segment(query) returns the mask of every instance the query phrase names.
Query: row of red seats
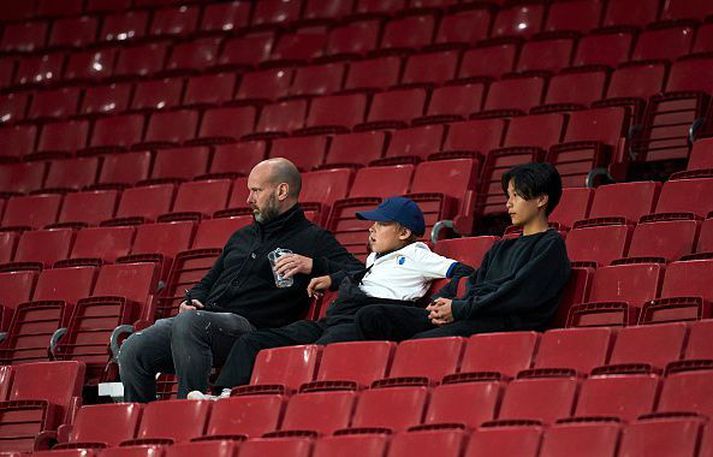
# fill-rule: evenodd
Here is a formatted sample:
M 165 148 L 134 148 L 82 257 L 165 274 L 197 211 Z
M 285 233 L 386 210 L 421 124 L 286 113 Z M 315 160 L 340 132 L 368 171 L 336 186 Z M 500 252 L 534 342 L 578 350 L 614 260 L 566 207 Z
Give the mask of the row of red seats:
M 273 457 L 288 455 L 295 457 L 361 456 L 372 457 L 417 457 L 435 455 L 446 457 L 497 455 L 505 457 L 563 457 L 573 455 L 588 455 L 602 457 L 612 457 L 616 455 L 664 457 L 674 455 L 695 457 L 707 455 L 711 452 L 708 438 L 700 438 L 708 429 L 705 419 L 694 415 L 661 414 L 647 416 L 625 426 L 610 420 L 566 420 L 546 428 L 524 421 L 489 422 L 472 432 L 454 429 L 419 429 L 391 436 L 383 434 L 348 434 L 316 438 L 304 437 L 285 437 L 257 438 L 242 442 L 213 440 L 178 444 L 168 447 L 158 445 L 117 448 L 98 450 L 62 450 L 33 453 L 39 457 L 187 457 L 195 455 L 209 455 L 219 457 Z M 20 455 L 7 453 L 3 457 L 20 457 Z
M 202 9 L 198 6 L 183 6 L 158 9 L 153 12 L 138 8 L 131 11 L 119 11 L 105 17 L 101 22 L 91 16 L 75 17 L 82 13 L 81 2 L 75 0 L 73 5 L 67 5 L 60 16 L 71 16 L 53 21 L 50 28 L 48 21 L 26 22 L 6 25 L 0 47 L 4 51 L 26 52 L 41 49 L 45 46 L 82 45 L 93 44 L 98 34 L 100 41 L 131 40 L 152 37 L 189 35 L 195 33 L 226 32 L 273 25 L 296 27 L 301 25 L 334 24 L 354 13 L 356 18 L 367 16 L 396 14 L 397 18 L 390 21 L 384 34 L 382 48 L 424 46 L 433 43 L 465 42 L 471 43 L 487 37 L 518 36 L 530 36 L 539 32 L 575 31 L 588 31 L 598 27 L 627 26 L 642 26 L 656 22 L 686 19 L 700 19 L 713 12 L 704 2 L 668 1 L 659 16 L 660 0 L 642 1 L 637 10 L 628 9 L 616 2 L 593 1 L 556 2 L 549 6 L 546 2 L 532 2 L 526 6 L 512 5 L 498 10 L 489 5 L 456 5 L 457 1 L 412 1 L 409 6 L 404 0 L 385 2 L 361 1 L 305 2 L 304 9 L 300 1 L 273 1 L 257 2 L 250 20 L 250 2 L 217 3 Z M 441 21 L 441 11 L 431 12 L 419 20 L 409 16 L 433 7 L 443 8 L 446 14 Z M 371 32 L 366 39 L 376 44 L 378 33 Z M 42 7 L 39 15 L 51 15 L 47 7 Z M 342 31 L 340 35 L 348 35 L 349 31 Z

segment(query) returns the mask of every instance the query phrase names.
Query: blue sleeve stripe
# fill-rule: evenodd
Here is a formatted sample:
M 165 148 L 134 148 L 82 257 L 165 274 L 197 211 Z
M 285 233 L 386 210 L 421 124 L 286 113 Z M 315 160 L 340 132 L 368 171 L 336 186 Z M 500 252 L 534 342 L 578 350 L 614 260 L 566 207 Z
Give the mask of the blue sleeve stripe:
M 446 278 L 451 278 L 453 273 L 453 271 L 455 268 L 459 263 L 460 262 L 453 262 L 449 267 L 446 273 Z

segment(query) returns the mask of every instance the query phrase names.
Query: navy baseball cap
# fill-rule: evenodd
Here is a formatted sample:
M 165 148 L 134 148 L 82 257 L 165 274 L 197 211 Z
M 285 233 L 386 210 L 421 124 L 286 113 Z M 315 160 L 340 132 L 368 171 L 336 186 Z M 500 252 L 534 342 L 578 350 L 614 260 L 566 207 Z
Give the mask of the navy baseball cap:
M 423 214 L 421 210 L 415 202 L 408 198 L 402 197 L 391 197 L 384 200 L 376 209 L 369 211 L 361 211 L 356 213 L 357 219 L 381 222 L 396 222 L 409 229 L 417 236 L 422 236 L 425 231 L 425 223 Z

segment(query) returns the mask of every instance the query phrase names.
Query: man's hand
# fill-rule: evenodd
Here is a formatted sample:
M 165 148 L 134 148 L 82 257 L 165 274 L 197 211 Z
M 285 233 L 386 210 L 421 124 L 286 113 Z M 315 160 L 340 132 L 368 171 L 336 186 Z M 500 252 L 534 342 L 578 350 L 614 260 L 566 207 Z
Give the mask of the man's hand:
M 429 311 L 429 318 L 432 324 L 440 326 L 453 322 L 454 318 L 452 312 L 452 299 L 442 298 L 438 298 L 427 306 L 426 310 Z
M 204 308 L 204 306 L 199 300 L 193 299 L 192 299 L 190 304 L 186 301 L 181 302 L 179 306 L 179 313 L 183 313 L 184 312 L 193 310 L 202 309 Z
M 275 265 L 277 273 L 286 278 L 291 277 L 299 273 L 306 274 L 311 274 L 313 266 L 313 260 L 310 258 L 296 254 L 288 254 L 280 257 Z
M 317 277 L 312 279 L 309 284 L 307 288 L 307 293 L 309 297 L 321 296 L 321 291 L 325 290 L 331 287 L 332 281 L 330 276 L 326 275 L 326 276 Z

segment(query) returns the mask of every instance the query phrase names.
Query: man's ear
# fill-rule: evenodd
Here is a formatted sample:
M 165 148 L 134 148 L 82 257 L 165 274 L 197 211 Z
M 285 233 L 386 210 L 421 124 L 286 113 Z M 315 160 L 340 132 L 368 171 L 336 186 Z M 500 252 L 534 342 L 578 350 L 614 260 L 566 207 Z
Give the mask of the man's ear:
M 279 183 L 277 189 L 277 194 L 278 200 L 283 201 L 287 199 L 289 195 L 289 184 L 285 183 Z
M 547 207 L 549 200 L 549 196 L 545 194 L 541 195 L 542 196 L 537 197 L 537 203 L 538 209 L 540 208 L 544 209 Z
M 412 237 L 412 231 L 408 228 L 402 226 L 401 229 L 399 236 L 399 239 L 402 240 L 406 240 Z

